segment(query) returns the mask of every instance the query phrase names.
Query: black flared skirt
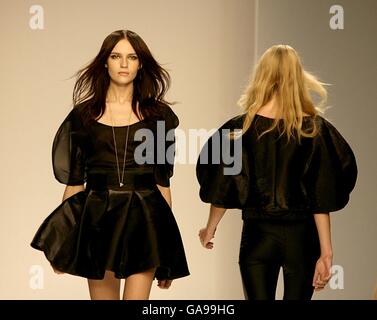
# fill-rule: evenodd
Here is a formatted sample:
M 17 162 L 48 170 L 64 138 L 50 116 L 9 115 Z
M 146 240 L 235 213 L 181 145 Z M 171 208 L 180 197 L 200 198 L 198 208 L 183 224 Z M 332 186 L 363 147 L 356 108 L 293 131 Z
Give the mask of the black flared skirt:
M 43 251 L 47 259 L 56 269 L 66 273 L 91 279 L 103 279 L 105 270 L 113 271 L 116 278 L 126 278 L 132 274 L 140 272 L 156 267 L 155 278 L 160 279 L 175 279 L 189 275 L 182 239 L 175 219 L 170 207 L 158 189 L 155 185 L 142 183 L 138 187 L 133 183 L 117 188 L 110 188 L 106 185 L 97 183 L 102 181 L 97 177 L 92 178 L 94 184 L 66 199 L 44 220 L 35 235 L 30 245 L 34 248 Z

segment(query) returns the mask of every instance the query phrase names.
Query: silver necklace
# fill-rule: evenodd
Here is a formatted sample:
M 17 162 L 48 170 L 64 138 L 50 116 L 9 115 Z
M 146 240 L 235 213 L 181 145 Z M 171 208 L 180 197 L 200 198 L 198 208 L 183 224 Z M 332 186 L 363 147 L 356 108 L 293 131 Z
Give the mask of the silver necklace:
M 127 151 L 128 142 L 128 138 L 130 123 L 130 121 L 132 113 L 132 107 L 131 109 L 128 121 L 128 127 L 127 125 L 126 135 L 125 146 L 123 162 L 122 177 L 120 177 L 120 173 L 118 157 L 116 141 L 114 128 L 114 124 L 111 111 L 111 108 L 109 108 L 111 121 L 112 123 L 112 129 L 114 142 L 115 152 L 117 167 L 118 177 L 119 185 L 121 188 L 124 184 L 123 181 L 124 179 L 125 163 Z

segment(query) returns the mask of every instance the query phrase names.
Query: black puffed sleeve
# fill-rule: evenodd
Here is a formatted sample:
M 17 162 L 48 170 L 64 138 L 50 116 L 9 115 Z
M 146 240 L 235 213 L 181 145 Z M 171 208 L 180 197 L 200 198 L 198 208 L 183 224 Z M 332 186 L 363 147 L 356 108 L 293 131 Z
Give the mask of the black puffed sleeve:
M 86 181 L 85 162 L 85 149 L 83 128 L 81 119 L 76 108 L 73 108 L 60 125 L 53 140 L 52 153 L 52 160 L 54 176 L 59 182 L 68 185 L 81 185 Z
M 179 119 L 170 107 L 167 106 L 162 108 L 161 115 L 158 125 L 160 129 L 163 128 L 164 130 L 164 135 L 156 134 L 157 141 L 156 142 L 157 149 L 156 156 L 156 163 L 154 173 L 156 183 L 161 186 L 166 187 L 170 187 L 170 179 L 173 175 L 174 164 L 175 150 L 175 128 L 177 128 L 179 124 Z
M 196 174 L 200 187 L 199 196 L 203 202 L 210 203 L 218 207 L 227 208 L 236 208 L 243 209 L 248 195 L 249 177 L 248 160 L 247 153 L 242 142 L 242 137 L 236 140 L 230 139 L 228 134 L 236 129 L 242 129 L 242 123 L 240 116 L 230 120 L 220 127 L 208 140 L 201 150 L 196 167 Z M 229 155 L 235 159 L 236 164 L 229 159 L 225 161 L 224 155 Z
M 318 136 L 314 138 L 314 143 L 312 156 L 308 165 L 308 169 L 304 179 L 311 210 L 316 213 L 337 211 L 345 207 L 349 200 L 350 193 L 354 188 L 357 177 L 357 168 L 355 156 L 350 146 L 342 136 L 332 124 L 320 116 L 319 121 L 320 132 Z

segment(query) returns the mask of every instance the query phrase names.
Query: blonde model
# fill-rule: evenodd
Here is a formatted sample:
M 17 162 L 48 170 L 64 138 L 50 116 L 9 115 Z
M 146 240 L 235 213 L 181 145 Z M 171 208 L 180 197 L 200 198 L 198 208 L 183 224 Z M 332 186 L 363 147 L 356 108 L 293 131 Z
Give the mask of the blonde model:
M 333 253 L 330 228 L 330 212 L 343 209 L 356 182 L 357 170 L 354 154 L 345 140 L 332 124 L 319 113 L 326 100 L 326 91 L 323 85 L 312 75 L 304 70 L 297 52 L 289 45 L 277 45 L 268 49 L 262 56 L 240 101 L 245 113 L 226 122 L 219 130 L 220 134 L 212 136 L 203 149 L 197 165 L 197 175 L 200 186 L 200 197 L 205 202 L 211 203 L 208 223 L 199 233 L 202 245 L 209 250 L 213 248 L 212 240 L 219 222 L 228 208 L 242 208 L 243 228 L 239 259 L 240 270 L 246 299 L 274 299 L 279 271 L 283 268 L 284 288 L 284 299 L 311 299 L 313 292 L 324 288 L 330 279 Z M 233 150 L 238 142 L 242 141 L 239 154 L 235 154 L 242 163 L 241 169 L 237 174 L 229 175 L 224 174 L 227 164 L 223 161 L 216 162 L 208 156 L 217 148 L 223 149 L 223 142 L 228 140 L 232 144 L 229 150 Z M 311 93 L 316 93 L 322 99 L 317 106 L 313 101 Z M 231 135 L 222 132 L 226 129 L 231 130 Z M 235 129 L 241 130 L 241 134 L 236 134 Z M 218 136 L 222 137 L 220 143 L 216 140 Z

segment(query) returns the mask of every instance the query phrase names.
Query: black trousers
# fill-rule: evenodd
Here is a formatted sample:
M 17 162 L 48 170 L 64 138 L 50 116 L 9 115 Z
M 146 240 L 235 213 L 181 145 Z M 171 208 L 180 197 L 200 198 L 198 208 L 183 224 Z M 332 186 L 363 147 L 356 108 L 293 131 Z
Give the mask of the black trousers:
M 250 300 L 274 300 L 279 273 L 281 266 L 283 270 L 284 288 L 284 300 L 310 300 L 313 294 L 313 288 L 312 283 L 316 262 L 320 255 L 319 239 L 313 215 L 305 221 L 268 221 L 256 219 L 246 219 L 243 226 L 239 258 L 239 263 L 244 291 L 245 299 Z

